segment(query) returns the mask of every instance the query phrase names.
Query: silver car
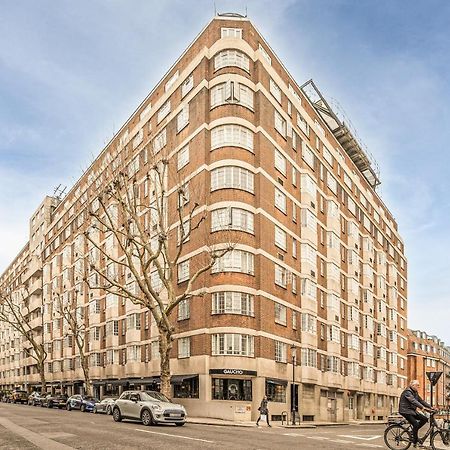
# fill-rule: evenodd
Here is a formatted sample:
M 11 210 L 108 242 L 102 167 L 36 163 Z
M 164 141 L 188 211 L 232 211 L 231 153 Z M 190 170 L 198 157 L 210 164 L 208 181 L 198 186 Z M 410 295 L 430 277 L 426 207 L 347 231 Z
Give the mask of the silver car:
M 93 411 L 95 413 L 105 413 L 108 415 L 112 415 L 112 410 L 117 399 L 118 398 L 103 398 L 99 403 L 95 404 Z
M 154 391 L 125 391 L 115 403 L 113 410 L 113 417 L 114 421 L 119 422 L 123 419 L 134 419 L 139 420 L 146 426 L 154 424 L 165 423 L 173 423 L 178 426 L 184 426 L 186 419 L 186 411 L 183 405 L 173 403 L 161 393 Z

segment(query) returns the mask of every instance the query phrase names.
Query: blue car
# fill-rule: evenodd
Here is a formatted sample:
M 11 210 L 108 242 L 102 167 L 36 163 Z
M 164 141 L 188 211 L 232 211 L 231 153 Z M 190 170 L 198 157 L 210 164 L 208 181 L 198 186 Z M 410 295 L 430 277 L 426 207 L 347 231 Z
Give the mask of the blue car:
M 100 402 L 93 397 L 84 395 L 77 394 L 68 398 L 66 406 L 66 410 L 70 411 L 74 409 L 78 409 L 82 412 L 93 412 L 95 405 Z

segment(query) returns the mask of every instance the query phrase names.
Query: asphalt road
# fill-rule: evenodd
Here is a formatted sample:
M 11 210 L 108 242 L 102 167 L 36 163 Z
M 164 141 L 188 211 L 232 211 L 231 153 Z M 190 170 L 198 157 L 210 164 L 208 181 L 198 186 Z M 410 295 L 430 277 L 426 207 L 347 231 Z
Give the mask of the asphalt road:
M 324 449 L 343 450 L 354 449 L 358 450 L 384 448 L 382 437 L 384 425 L 373 425 L 322 427 L 311 429 L 289 429 L 275 426 L 268 428 L 264 425 L 258 428 L 204 425 L 187 423 L 183 428 L 167 425 L 146 427 L 137 422 L 125 421 L 121 423 L 114 423 L 111 416 L 44 408 L 0 403 L 0 449 L 32 449 L 59 450 L 82 449 L 171 449 L 237 449 L 261 449 L 268 450 L 289 449 L 320 450 Z

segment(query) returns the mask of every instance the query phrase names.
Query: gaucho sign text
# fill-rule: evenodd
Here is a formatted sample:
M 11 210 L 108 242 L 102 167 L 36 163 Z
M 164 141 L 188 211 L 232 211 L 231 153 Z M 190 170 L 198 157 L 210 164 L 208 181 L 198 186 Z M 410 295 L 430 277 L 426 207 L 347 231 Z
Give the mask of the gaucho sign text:
M 255 371 L 239 369 L 210 369 L 209 372 L 210 374 L 231 375 L 240 375 L 253 376 L 257 376 L 257 372 Z

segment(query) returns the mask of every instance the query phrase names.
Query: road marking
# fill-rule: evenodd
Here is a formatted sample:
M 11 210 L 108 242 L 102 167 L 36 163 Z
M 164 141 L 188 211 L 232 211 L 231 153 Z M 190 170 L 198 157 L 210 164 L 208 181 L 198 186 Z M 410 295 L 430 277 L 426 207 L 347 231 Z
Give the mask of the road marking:
M 284 433 L 285 436 L 300 437 L 304 437 L 305 435 L 297 433 Z
M 377 448 L 384 448 L 383 446 L 375 444 L 363 443 L 359 443 L 361 444 L 356 444 L 356 446 L 364 447 Z
M 336 440 L 330 440 L 330 442 L 341 443 L 352 443 L 351 441 L 339 439 L 334 439 Z
M 307 436 L 308 439 L 319 440 L 329 440 L 329 438 L 328 437 L 320 436 Z
M 216 443 L 213 441 L 203 439 L 190 437 L 186 436 L 169 434 L 170 433 L 165 433 L 147 430 L 138 429 L 134 429 L 137 431 L 154 434 L 172 437 L 174 438 L 178 438 L 197 441 L 208 443 Z
M 366 437 L 362 436 L 346 435 L 338 435 L 341 437 L 356 439 L 363 440 L 367 441 L 374 440 L 381 437 L 381 435 L 374 435 Z
M 0 424 L 14 433 L 22 437 L 35 445 L 40 448 L 44 450 L 74 450 L 73 447 L 63 444 L 57 442 L 23 427 L 18 425 L 6 418 L 0 417 Z

